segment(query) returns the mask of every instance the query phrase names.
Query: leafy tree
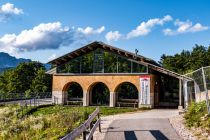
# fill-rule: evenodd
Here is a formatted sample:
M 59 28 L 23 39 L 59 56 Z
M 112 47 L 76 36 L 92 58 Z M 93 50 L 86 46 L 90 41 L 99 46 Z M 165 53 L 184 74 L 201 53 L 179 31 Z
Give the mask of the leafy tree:
M 176 54 L 172 56 L 173 55 L 166 55 L 164 54 L 162 55 L 159 63 L 165 68 L 179 73 L 182 74 L 187 73 L 194 70 L 198 69 L 203 66 L 207 66 L 210 65 L 210 47 L 207 48 L 201 45 L 197 45 L 197 43 L 193 48 L 191 52 L 186 50 L 183 50 L 180 54 Z
M 42 68 L 38 70 L 36 76 L 33 80 L 31 85 L 30 87 L 32 88 L 30 88 L 32 92 L 51 92 L 51 76 L 47 74 L 45 74 L 45 69 Z
M 30 96 L 31 92 L 47 92 L 51 91 L 51 76 L 46 74 L 45 73 L 45 68 L 42 63 L 36 62 L 26 62 L 28 63 L 23 63 L 19 64 L 16 68 L 5 71 L 4 73 L 0 74 L 0 95 L 8 95 L 6 96 L 13 94 L 12 97 L 18 96 L 22 93 L 27 93 L 28 96 Z

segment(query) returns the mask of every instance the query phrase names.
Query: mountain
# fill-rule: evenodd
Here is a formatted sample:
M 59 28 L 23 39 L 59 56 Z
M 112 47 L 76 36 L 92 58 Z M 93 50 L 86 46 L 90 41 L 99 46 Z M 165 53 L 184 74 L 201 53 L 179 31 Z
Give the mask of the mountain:
M 0 72 L 4 71 L 8 69 L 16 67 L 17 65 L 23 62 L 28 62 L 32 61 L 29 59 L 19 58 L 13 57 L 15 56 L 10 56 L 8 53 L 0 52 Z

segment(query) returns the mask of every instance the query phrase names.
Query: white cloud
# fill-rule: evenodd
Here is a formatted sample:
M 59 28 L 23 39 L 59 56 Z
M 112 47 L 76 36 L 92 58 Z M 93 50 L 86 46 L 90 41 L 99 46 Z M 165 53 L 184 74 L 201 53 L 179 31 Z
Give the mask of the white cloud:
M 84 34 L 85 35 L 91 35 L 96 34 L 100 34 L 105 31 L 105 27 L 103 26 L 99 27 L 101 28 L 95 29 L 94 28 L 87 26 L 89 27 L 83 28 L 79 28 L 81 27 L 77 28 L 77 32 L 80 33 Z
M 48 60 L 52 60 L 56 58 L 57 55 L 56 54 L 52 54 L 48 59 Z
M 105 36 L 106 40 L 109 41 L 115 41 L 119 40 L 122 35 L 118 32 L 120 31 L 112 31 L 108 32 Z
M 181 21 L 177 19 L 174 23 L 174 25 L 178 27 L 176 30 L 173 30 L 169 28 L 164 29 L 163 32 L 166 35 L 175 35 L 185 33 L 192 32 L 196 32 L 203 31 L 209 29 L 209 27 L 208 26 L 204 26 L 199 23 L 197 23 L 193 25 L 194 24 L 190 21 L 189 20 L 185 21 Z
M 162 18 L 157 18 L 151 19 L 146 22 L 144 22 L 140 23 L 140 25 L 136 27 L 137 28 L 133 30 L 127 34 L 127 39 L 133 38 L 135 37 L 142 36 L 146 35 L 151 32 L 151 29 L 156 25 L 162 25 L 166 22 L 173 20 L 171 16 L 169 15 L 167 15 Z
M 5 21 L 7 19 L 17 15 L 20 15 L 24 13 L 23 10 L 18 8 L 14 6 L 15 5 L 11 3 L 7 3 L 3 5 L 0 7 L 0 21 Z
M 18 52 L 32 51 L 36 50 L 49 49 L 56 49 L 60 47 L 61 46 L 65 46 L 70 44 L 75 41 L 74 40 L 74 33 L 68 28 L 67 27 L 63 28 L 61 27 L 61 23 L 59 22 L 55 22 L 51 23 L 42 23 L 29 30 L 24 30 L 20 33 L 16 35 L 17 34 L 5 34 L 4 36 L 0 37 L 0 51 L 3 51 L 11 54 L 15 54 Z

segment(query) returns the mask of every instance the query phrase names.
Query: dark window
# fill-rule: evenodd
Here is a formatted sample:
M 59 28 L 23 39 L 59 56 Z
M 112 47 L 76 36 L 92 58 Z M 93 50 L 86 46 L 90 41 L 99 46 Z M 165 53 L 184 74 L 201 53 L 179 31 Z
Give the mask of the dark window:
M 58 68 L 58 72 L 61 73 L 80 73 L 80 58 L 75 58 L 77 59 L 74 59 L 70 61 L 69 62 L 62 65 Z
M 133 62 L 132 63 L 132 73 L 147 73 L 147 67 L 143 65 Z
M 93 73 L 93 52 L 89 52 L 91 53 L 86 54 L 81 57 L 81 72 L 84 73 Z
M 105 51 L 104 54 L 104 73 L 117 73 L 117 56 L 115 54 Z
M 118 73 L 131 73 L 131 61 L 130 61 L 125 58 L 119 56 L 118 59 Z
M 66 63 L 58 67 L 58 73 L 147 73 L 147 66 L 142 65 L 135 62 L 119 55 L 115 54 L 111 52 L 105 51 L 102 49 L 96 49 L 96 50 L 86 54 L 80 57 L 73 59 Z
M 94 73 L 103 73 L 104 72 L 103 68 L 104 70 L 104 51 L 102 49 L 98 49 L 94 51 Z

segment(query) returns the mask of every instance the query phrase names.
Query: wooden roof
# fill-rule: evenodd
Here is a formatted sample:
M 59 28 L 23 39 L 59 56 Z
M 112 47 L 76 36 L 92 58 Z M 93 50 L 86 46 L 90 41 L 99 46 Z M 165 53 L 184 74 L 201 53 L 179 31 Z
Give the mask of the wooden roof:
M 50 64 L 58 66 L 63 64 L 77 57 L 81 56 L 98 48 L 101 48 L 110 52 L 112 52 L 125 57 L 129 59 L 132 59 L 136 61 L 141 64 L 149 66 L 149 68 L 150 68 L 161 73 L 175 77 L 179 79 L 188 79 L 188 77 L 183 76 L 177 73 L 166 69 L 161 67 L 158 63 L 153 60 L 140 55 L 137 55 L 133 53 L 120 49 L 104 43 L 102 42 L 95 41 L 76 50 L 66 54 L 48 62 Z
M 144 63 L 150 63 L 158 66 L 160 65 L 153 60 L 145 57 L 144 57 L 140 55 L 137 55 L 133 53 L 117 48 L 110 45 L 108 45 L 102 42 L 95 41 L 76 50 L 66 54 L 48 62 L 50 64 L 56 65 L 60 65 L 65 63 L 72 59 L 77 58 L 75 57 L 81 56 L 98 48 L 102 48 L 103 49 L 117 54 L 128 58 L 131 59 L 133 59 L 140 62 Z

